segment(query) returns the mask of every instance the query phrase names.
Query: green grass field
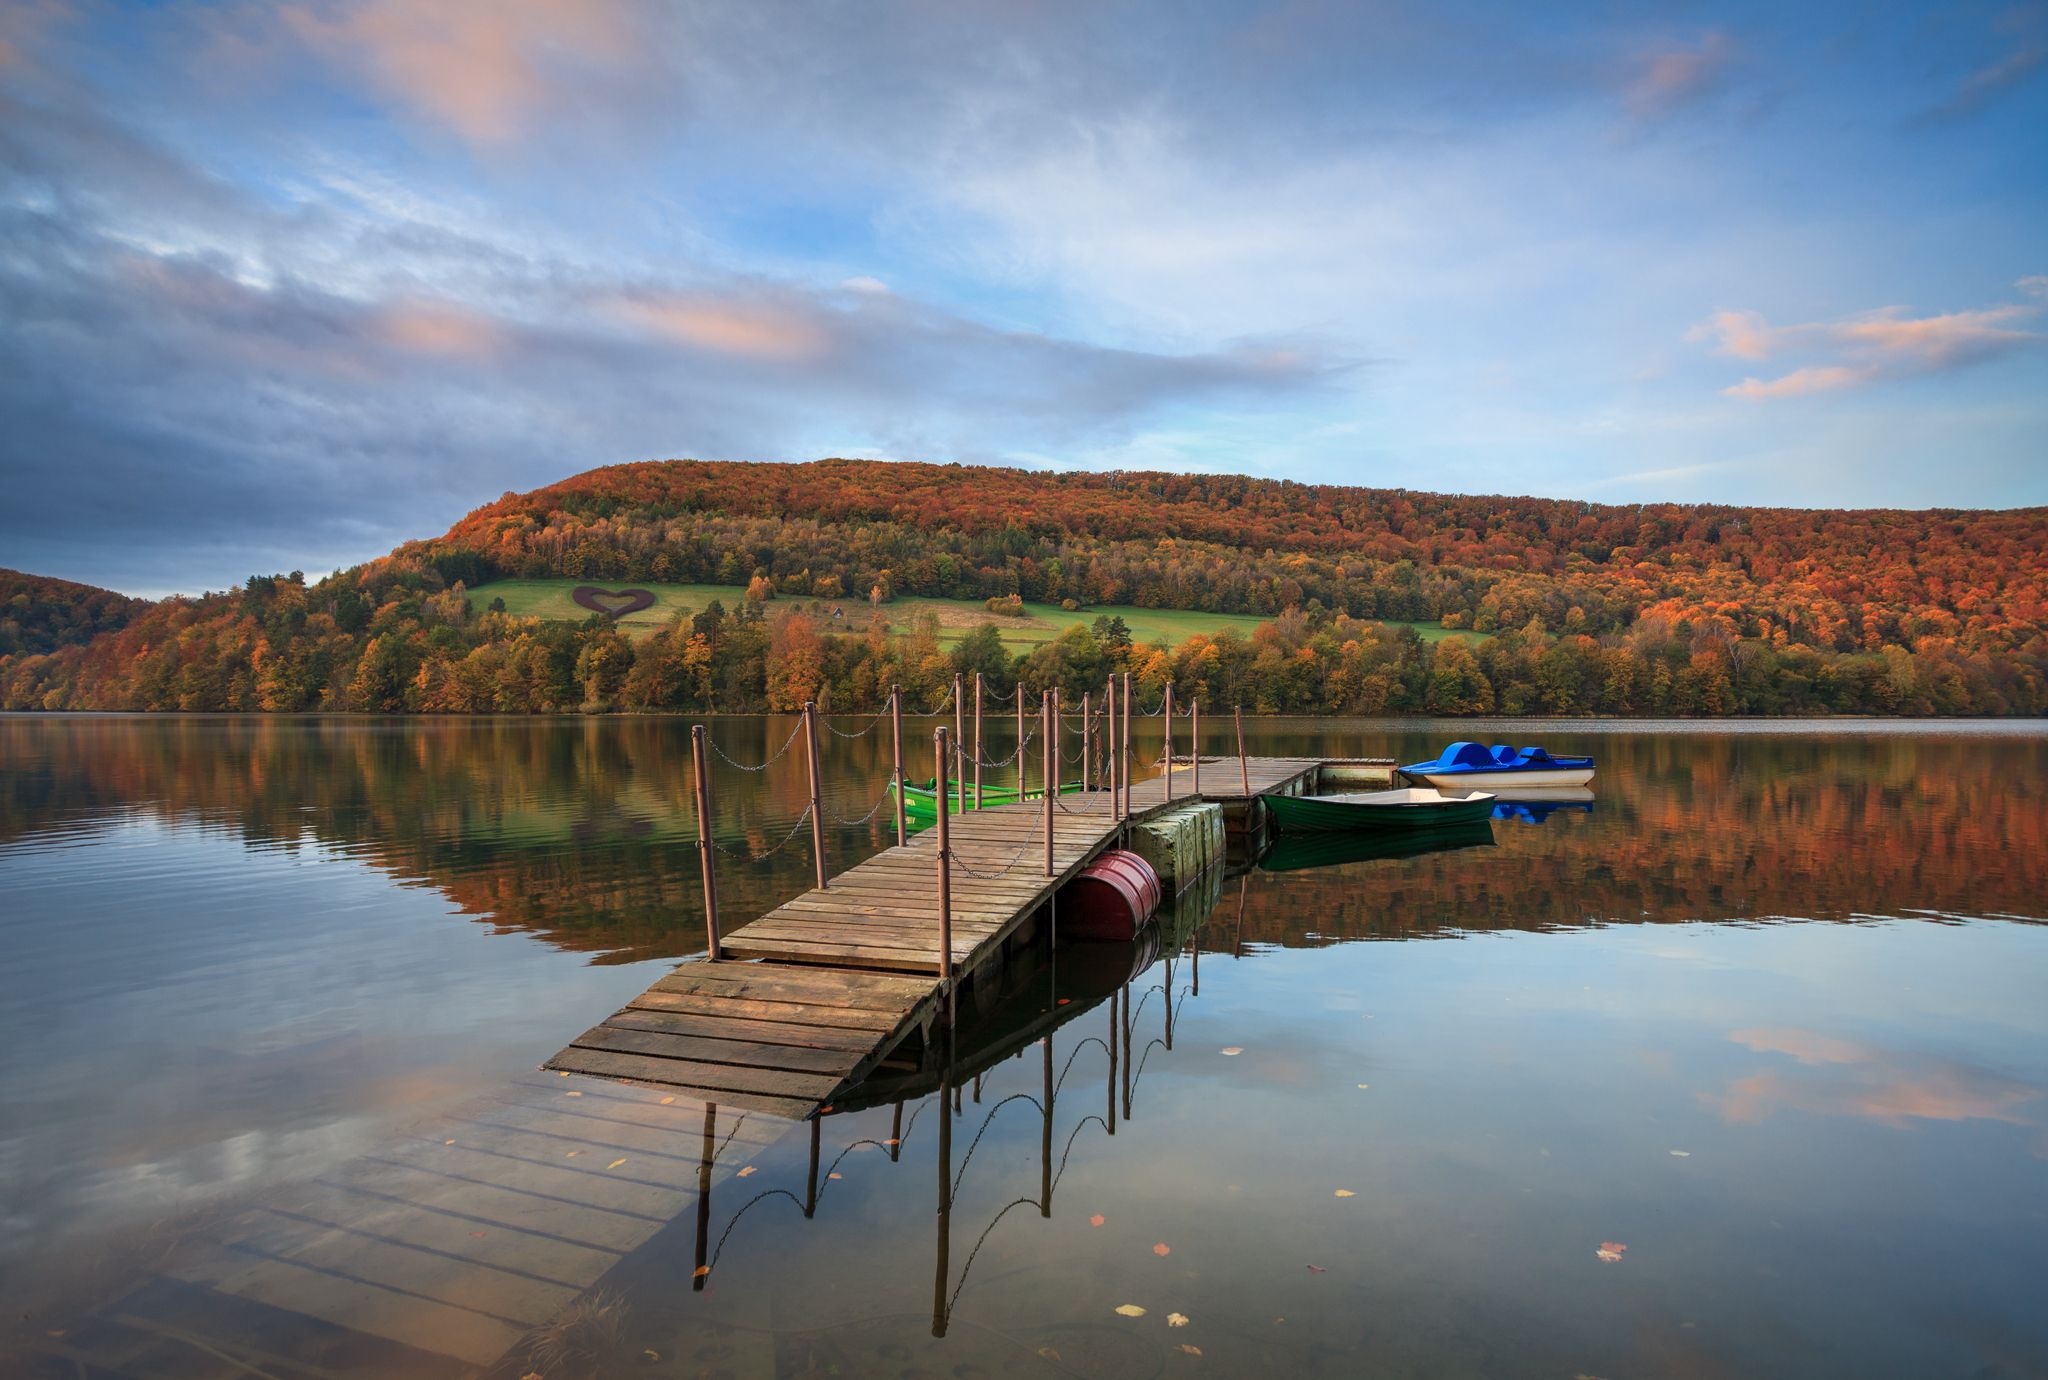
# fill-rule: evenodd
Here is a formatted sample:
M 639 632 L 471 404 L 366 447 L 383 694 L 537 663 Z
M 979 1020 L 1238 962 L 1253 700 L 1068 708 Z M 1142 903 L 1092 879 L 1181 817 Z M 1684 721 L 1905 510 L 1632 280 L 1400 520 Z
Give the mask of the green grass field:
M 1055 638 L 1065 629 L 1106 616 L 1123 618 L 1135 642 L 1176 645 L 1192 635 L 1232 628 L 1247 636 L 1263 619 L 1258 616 L 1116 606 L 1093 606 L 1071 613 L 1049 604 L 1026 603 L 1023 618 L 992 615 L 977 601 L 905 597 L 884 606 L 894 631 L 907 634 L 918 615 L 928 610 L 938 615 L 940 641 L 951 644 L 985 621 L 997 624 L 1010 648 L 1022 652 Z M 585 581 L 565 579 L 509 579 L 486 583 L 469 590 L 473 609 L 481 611 L 501 597 L 509 615 L 581 622 L 591 614 L 572 600 L 571 591 Z M 644 588 L 655 594 L 655 605 L 618 620 L 628 635 L 643 636 L 665 625 L 679 613 L 695 614 L 716 598 L 730 611 L 744 601 L 744 589 L 719 585 L 600 583 L 606 589 Z M 791 600 L 784 597 L 776 602 L 810 602 L 828 629 L 857 631 L 866 628 L 870 610 L 863 600 Z M 1410 623 L 1427 642 L 1475 634 L 1451 632 L 1432 624 Z

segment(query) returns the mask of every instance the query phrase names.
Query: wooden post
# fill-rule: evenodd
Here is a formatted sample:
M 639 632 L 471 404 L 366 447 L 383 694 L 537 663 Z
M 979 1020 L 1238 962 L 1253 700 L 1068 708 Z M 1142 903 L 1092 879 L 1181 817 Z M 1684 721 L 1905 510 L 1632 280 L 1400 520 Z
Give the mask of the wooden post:
M 1200 793 L 1200 768 L 1201 746 L 1199 727 L 1199 698 L 1191 700 L 1191 722 L 1190 737 L 1192 766 L 1191 793 L 1197 797 Z
M 1093 740 L 1093 715 L 1092 692 L 1084 692 L 1083 721 L 1083 736 L 1080 781 L 1081 788 L 1084 793 L 1090 791 L 1091 759 Z
M 1105 692 L 1105 766 L 1107 773 L 1107 785 L 1111 798 L 1111 814 L 1113 822 L 1121 819 L 1121 802 L 1116 764 L 1116 678 L 1113 672 L 1108 679 Z
M 704 725 L 698 724 L 691 729 L 698 831 L 709 956 L 714 961 L 722 958 L 722 944 L 714 861 L 715 848 L 712 830 L 712 797 Z
M 1132 688 L 1130 674 L 1127 670 L 1122 677 L 1120 700 L 1120 710 L 1122 721 L 1119 774 L 1123 796 L 1123 818 L 1128 820 L 1131 812 L 1131 782 L 1130 778 L 1132 762 L 1131 725 L 1130 721 Z
M 939 906 L 941 962 L 941 979 L 947 995 L 948 1023 L 950 1029 L 954 1008 L 951 918 L 949 795 L 947 776 L 949 747 L 947 729 L 940 727 L 934 730 L 937 859 L 937 879 Z
M 815 704 L 807 701 L 803 707 L 803 725 L 805 730 L 809 776 L 809 795 L 817 888 L 823 890 L 828 888 L 818 746 L 815 726 L 816 714 Z
M 895 789 L 895 809 L 898 846 L 903 846 L 907 841 L 907 826 L 905 792 L 906 781 L 904 771 L 900 685 L 891 684 L 892 741 Z
M 1026 793 L 1025 720 L 1021 681 L 1012 689 L 1015 703 L 1017 774 L 1017 801 L 1021 804 L 1026 798 Z
M 983 758 L 983 692 L 984 686 L 983 673 L 977 671 L 975 676 L 973 732 L 973 756 L 974 806 L 978 811 L 983 806 L 983 785 L 982 780 Z
M 1249 802 L 1251 796 L 1249 784 L 1248 765 L 1245 748 L 1241 704 L 1233 709 L 1236 731 L 1237 751 L 1240 761 L 1242 791 Z
M 962 673 L 956 672 L 954 678 L 953 697 L 955 712 L 955 722 L 953 740 L 957 770 L 958 810 L 963 813 L 967 810 L 967 774 L 965 770 L 964 754 L 966 746 L 964 688 Z
M 899 1097 L 893 1104 L 892 1122 L 888 1146 L 891 1163 L 900 1161 L 900 1152 L 903 1129 L 903 1101 Z
M 1164 738 L 1164 761 L 1165 767 L 1164 790 L 1165 799 L 1170 802 L 1173 798 L 1173 685 L 1169 682 L 1164 689 L 1162 718 Z
M 1042 747 L 1045 754 L 1042 781 L 1044 806 L 1043 811 L 1043 825 L 1045 844 L 1044 874 L 1049 877 L 1053 875 L 1054 752 L 1052 710 L 1052 690 L 1042 691 L 1041 712 L 1041 726 Z

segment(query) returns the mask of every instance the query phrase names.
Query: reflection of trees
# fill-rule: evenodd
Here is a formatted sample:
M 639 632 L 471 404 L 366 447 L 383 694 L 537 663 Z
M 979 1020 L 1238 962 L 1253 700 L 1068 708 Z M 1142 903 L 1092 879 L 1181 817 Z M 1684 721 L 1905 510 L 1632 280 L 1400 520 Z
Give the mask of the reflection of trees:
M 1254 887 L 1246 937 L 1265 944 L 1583 923 L 1791 916 L 1830 918 L 1914 909 L 2041 916 L 2048 889 L 2048 742 L 2022 738 L 1648 734 L 1574 738 L 1565 730 L 1544 735 L 1558 750 L 1593 749 L 1601 762 L 1594 814 L 1494 826 L 1500 847 L 1290 874 Z M 630 959 L 684 954 L 703 942 L 685 719 L 352 720 L 204 718 L 0 720 L 0 845 L 39 831 L 99 826 L 135 813 L 226 832 L 253 847 L 328 846 L 440 891 L 463 912 L 507 930 L 534 933 L 563 948 Z M 791 751 L 755 773 L 720 765 L 716 786 L 719 841 L 731 855 L 759 854 L 785 839 L 806 798 L 802 754 Z M 822 737 L 828 820 L 857 820 L 872 808 L 890 768 L 887 733 Z M 809 867 L 807 831 L 763 865 L 720 857 L 720 883 L 728 915 L 751 918 L 803 887 Z M 1411 761 L 1427 740 L 1395 736 L 1386 725 L 1260 723 L 1252 750 L 1293 755 L 1378 749 Z M 758 765 L 789 737 L 790 718 L 714 719 L 713 737 L 733 760 Z M 838 867 L 892 841 L 886 808 L 858 826 L 834 824 L 827 845 Z M 986 757 L 1008 752 L 1011 730 L 994 714 Z M 930 725 L 922 718 L 905 726 L 914 740 Z M 1140 736 L 1138 756 L 1157 755 L 1152 740 Z

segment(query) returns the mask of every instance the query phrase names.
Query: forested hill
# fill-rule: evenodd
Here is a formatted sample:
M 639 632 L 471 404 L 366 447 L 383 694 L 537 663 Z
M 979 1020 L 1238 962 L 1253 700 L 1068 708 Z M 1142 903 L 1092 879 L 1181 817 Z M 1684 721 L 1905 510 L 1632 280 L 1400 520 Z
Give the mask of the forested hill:
M 100 633 L 121 627 L 150 606 L 149 602 L 102 588 L 0 568 L 0 659 L 16 653 L 44 653 L 63 646 L 85 643 Z
M 741 583 L 764 573 L 786 594 L 836 580 L 838 593 L 984 598 L 1012 593 L 1043 602 L 1115 603 L 1271 615 L 1312 601 L 1356 617 L 1419 619 L 1487 631 L 1539 624 L 1551 631 L 1617 632 L 1642 616 L 1726 622 L 1731 633 L 1845 651 L 1948 635 L 1975 647 L 2015 648 L 2042 634 L 2048 613 L 2048 509 L 1993 511 L 1800 510 L 1676 504 L 1622 505 L 1323 486 L 1230 476 L 1147 473 L 1064 473 L 834 459 L 810 464 L 656 462 L 605 467 L 476 509 L 441 539 L 402 549 L 476 582 L 493 574 Z
M 1115 668 L 1217 703 L 1288 712 L 1720 715 L 1816 713 L 2035 714 L 2048 710 L 2048 511 L 1815 511 L 1440 495 L 1202 475 L 1073 473 L 834 460 L 785 466 L 681 461 L 610 466 L 479 508 L 442 535 L 310 585 L 298 575 L 254 577 L 240 590 L 161 604 L 86 644 L 0 655 L 0 703 L 10 708 L 297 709 L 452 712 L 648 709 L 874 708 L 893 681 L 929 702 L 959 669 L 1078 693 Z M 1120 605 L 1265 616 L 1254 635 L 1197 635 L 1176 646 L 1134 647 L 1108 619 L 1016 657 L 992 631 L 942 648 L 935 628 L 834 631 L 805 608 L 808 600 L 1013 597 L 1075 608 Z M 494 611 L 468 590 L 502 577 L 733 586 L 733 598 L 635 641 L 605 622 L 543 623 Z M 1486 635 L 1430 645 L 1395 623 L 1420 621 Z

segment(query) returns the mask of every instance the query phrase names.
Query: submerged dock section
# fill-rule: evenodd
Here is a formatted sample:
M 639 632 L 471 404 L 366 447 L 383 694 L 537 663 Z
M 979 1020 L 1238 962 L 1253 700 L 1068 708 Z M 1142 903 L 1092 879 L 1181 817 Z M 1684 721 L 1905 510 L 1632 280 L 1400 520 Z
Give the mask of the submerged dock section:
M 1037 938 L 1043 916 L 1057 941 L 1057 895 L 1095 857 L 1153 819 L 1194 801 L 1221 803 L 1241 827 L 1256 825 L 1263 795 L 1312 793 L 1324 759 L 1248 756 L 1173 758 L 1170 747 L 1174 708 L 1166 698 L 1169 749 L 1157 776 L 1130 781 L 1129 716 L 1082 714 L 1083 791 L 1058 790 L 1058 708 L 1048 696 L 1039 715 L 1047 750 L 1037 799 L 937 814 L 936 827 L 912 835 L 898 812 L 899 843 L 832 877 L 819 859 L 818 885 L 726 935 L 719 932 L 715 881 L 705 879 L 712 948 L 705 958 L 688 961 L 548 1061 L 547 1069 L 670 1087 L 708 1101 L 804 1119 L 897 1054 L 924 1046 L 957 988 L 1017 944 Z M 969 789 L 947 783 L 946 768 L 958 748 L 943 728 L 934 735 L 938 794 L 970 801 Z M 710 862 L 709 793 L 698 728 L 700 849 Z M 899 715 L 894 786 L 901 801 L 904 782 Z M 1345 762 L 1347 772 L 1390 771 L 1390 763 Z

